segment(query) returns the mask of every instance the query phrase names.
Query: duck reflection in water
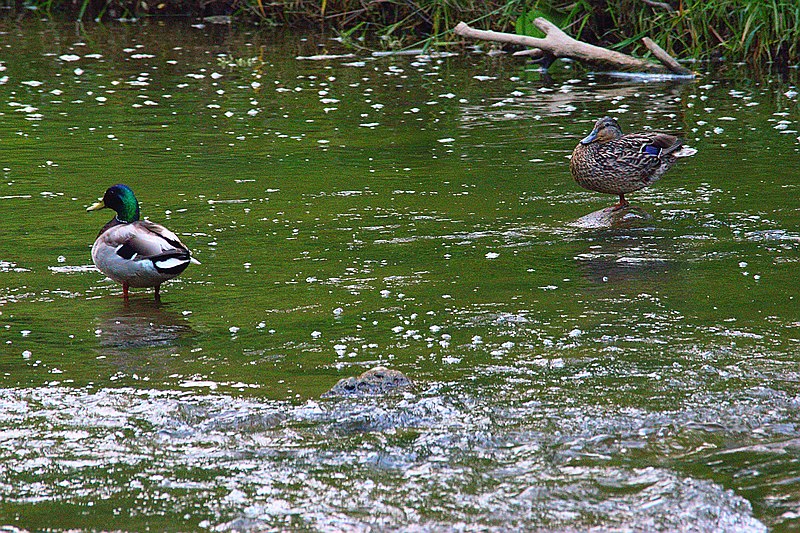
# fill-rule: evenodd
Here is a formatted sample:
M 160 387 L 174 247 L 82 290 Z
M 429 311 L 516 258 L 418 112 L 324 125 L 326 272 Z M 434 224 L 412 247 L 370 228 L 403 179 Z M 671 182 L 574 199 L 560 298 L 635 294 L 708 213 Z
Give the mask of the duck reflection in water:
M 192 329 L 181 314 L 169 310 L 167 305 L 155 305 L 152 300 L 129 299 L 118 309 L 98 318 L 96 332 L 99 338 L 99 352 L 127 372 L 143 372 L 146 368 L 149 375 L 161 367 L 166 371 L 176 347 L 193 334 Z
M 675 250 L 668 250 L 663 246 L 670 246 L 670 239 L 663 239 L 653 235 L 650 228 L 636 228 L 632 229 L 617 229 L 601 230 L 592 236 L 588 248 L 583 252 L 575 256 L 579 269 L 589 281 L 600 284 L 624 281 L 651 281 L 660 284 L 675 266 Z

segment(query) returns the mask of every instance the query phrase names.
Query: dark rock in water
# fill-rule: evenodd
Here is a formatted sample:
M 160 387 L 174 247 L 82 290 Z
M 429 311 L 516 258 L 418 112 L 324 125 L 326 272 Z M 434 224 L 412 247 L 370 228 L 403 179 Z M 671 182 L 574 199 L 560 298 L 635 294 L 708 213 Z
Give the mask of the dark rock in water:
M 629 206 L 629 207 L 615 211 L 611 208 L 607 208 L 593 212 L 582 217 L 569 225 L 584 229 L 625 228 L 632 227 L 652 219 L 651 215 L 639 207 Z
M 322 398 L 348 396 L 359 396 L 378 395 L 385 394 L 399 390 L 411 388 L 414 384 L 409 378 L 399 371 L 388 369 L 384 367 L 376 367 L 363 373 L 357 377 L 350 377 L 342 379 L 330 390 L 322 395 Z

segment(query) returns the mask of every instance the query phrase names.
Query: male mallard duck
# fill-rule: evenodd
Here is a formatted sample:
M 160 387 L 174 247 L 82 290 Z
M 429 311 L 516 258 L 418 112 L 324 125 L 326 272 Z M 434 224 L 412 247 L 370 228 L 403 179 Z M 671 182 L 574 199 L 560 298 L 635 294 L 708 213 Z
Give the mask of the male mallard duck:
M 682 146 L 682 141 L 677 137 L 663 133 L 650 132 L 634 133 L 623 135 L 621 128 L 614 118 L 604 117 L 597 121 L 591 133 L 580 142 L 573 151 L 570 163 L 570 170 L 577 183 L 584 188 L 598 192 L 619 195 L 620 201 L 611 209 L 618 210 L 630 205 L 623 195 L 648 186 L 656 181 L 681 157 L 686 157 L 696 154 L 696 149 Z
M 199 264 L 192 256 L 188 249 L 173 232 L 158 224 L 145 220 L 140 220 L 139 204 L 131 189 L 125 185 L 117 184 L 107 189 L 102 199 L 86 209 L 88 211 L 109 208 L 116 212 L 116 216 L 101 229 L 91 251 L 92 260 L 98 269 L 111 279 L 123 284 L 123 295 L 127 300 L 129 287 L 155 287 L 155 299 L 160 299 L 160 284 L 181 274 L 191 262 Z

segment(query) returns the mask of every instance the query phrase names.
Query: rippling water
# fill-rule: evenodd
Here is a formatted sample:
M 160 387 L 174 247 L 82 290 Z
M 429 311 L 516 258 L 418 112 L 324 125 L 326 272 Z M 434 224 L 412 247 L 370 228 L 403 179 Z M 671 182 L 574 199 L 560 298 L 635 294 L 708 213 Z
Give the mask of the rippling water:
M 49 22 L 0 22 L 0 152 L 3 158 L 0 188 L 0 523 L 25 529 L 210 530 L 315 529 L 737 531 L 792 530 L 800 526 L 799 418 L 800 220 L 797 68 L 781 79 L 733 65 L 697 66 L 702 75 L 694 82 L 617 78 L 560 65 L 547 77 L 516 59 L 479 54 L 373 57 L 366 52 L 320 61 L 302 58 L 350 52 L 331 39 L 211 26 L 149 23 L 74 31 Z M 678 132 L 699 154 L 676 165 L 660 182 L 630 198 L 647 216 L 620 227 L 588 227 L 575 221 L 616 201 L 575 186 L 566 159 L 598 116 L 616 115 L 625 130 L 658 129 Z M 90 246 L 107 215 L 85 214 L 85 207 L 116 182 L 128 183 L 139 196 L 143 215 L 174 229 L 201 262 L 164 287 L 160 305 L 142 288 L 125 304 L 120 289 L 91 266 Z M 382 397 L 321 399 L 338 380 L 379 364 L 402 371 L 416 383 L 412 390 Z

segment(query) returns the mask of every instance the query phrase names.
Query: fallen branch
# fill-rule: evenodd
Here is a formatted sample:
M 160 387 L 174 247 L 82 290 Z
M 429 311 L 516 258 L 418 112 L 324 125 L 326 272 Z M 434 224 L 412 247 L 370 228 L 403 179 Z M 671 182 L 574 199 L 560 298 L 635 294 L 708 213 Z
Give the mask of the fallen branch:
M 659 64 L 593 45 L 574 39 L 546 19 L 538 17 L 532 23 L 545 34 L 545 38 L 537 38 L 528 36 L 474 29 L 462 21 L 455 27 L 454 32 L 458 35 L 469 38 L 520 45 L 530 47 L 535 50 L 521 52 L 520 54 L 537 56 L 545 61 L 545 69 L 556 58 L 569 58 L 589 63 L 604 68 L 627 71 L 664 74 L 669 73 L 692 76 L 692 71 L 682 66 L 651 40 L 645 38 L 645 44 L 662 64 Z
M 643 37 L 642 41 L 654 56 L 672 72 L 682 74 L 692 75 L 692 72 L 681 65 L 656 43 L 647 37 Z

